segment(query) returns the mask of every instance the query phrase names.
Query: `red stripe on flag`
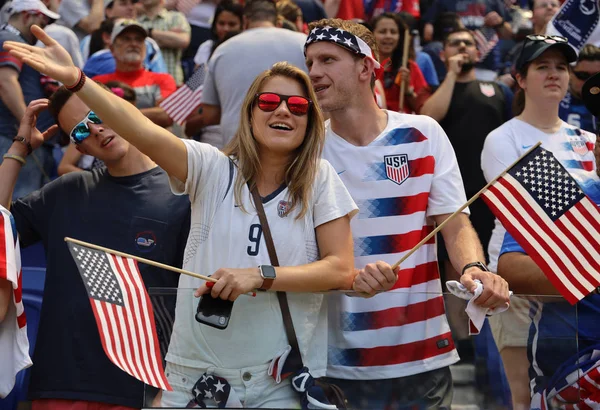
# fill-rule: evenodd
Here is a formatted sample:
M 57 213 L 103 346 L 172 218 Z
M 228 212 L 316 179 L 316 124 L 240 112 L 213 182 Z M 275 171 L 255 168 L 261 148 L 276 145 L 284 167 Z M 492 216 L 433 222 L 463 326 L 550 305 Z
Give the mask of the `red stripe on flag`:
M 582 214 L 585 219 L 592 227 L 595 232 L 600 232 L 600 222 L 595 215 L 592 215 L 588 209 L 589 207 L 593 210 L 598 210 L 598 206 L 587 198 L 584 199 L 578 203 L 576 207 Z
M 155 358 L 161 358 L 160 347 L 157 335 L 155 322 L 154 319 L 154 314 L 151 301 L 148 294 L 145 291 L 141 293 L 141 297 L 144 303 L 143 304 L 148 307 L 147 313 L 152 327 L 152 331 L 148 334 L 151 335 L 154 346 L 154 351 L 150 348 L 149 350 L 154 361 Z M 161 360 L 157 360 L 157 363 L 154 364 L 154 369 L 158 370 L 158 378 L 163 386 L 163 389 L 171 391 L 172 389 L 164 373 L 163 365 Z M 137 263 L 135 260 L 134 263 L 138 272 Z
M 527 213 L 524 209 L 517 210 L 511 204 L 503 203 L 512 212 L 512 216 L 520 223 L 528 234 L 532 236 L 550 257 L 552 262 L 558 267 L 560 272 L 568 279 L 569 272 L 561 256 L 560 257 L 551 245 L 544 246 L 546 241 L 539 233 L 540 229 L 546 235 L 545 227 L 530 226 L 524 219 L 522 215 Z M 572 299 L 575 297 L 556 273 L 555 269 L 548 266 L 548 271 L 547 276 L 556 288 L 565 292 Z M 534 244 L 530 244 L 523 235 L 521 242 L 515 237 L 520 244 L 528 246 L 522 246 L 527 253 L 538 265 L 544 259 L 539 253 L 537 248 Z M 585 294 L 585 290 L 579 282 L 575 282 L 569 281 L 580 293 Z M 502 194 L 499 193 L 499 197 L 503 198 Z M 515 227 L 515 231 L 520 229 Z
M 583 256 L 585 260 L 592 268 L 595 272 L 600 272 L 600 255 L 596 252 L 593 256 L 589 247 L 588 248 L 589 243 L 594 243 L 594 240 L 589 233 L 585 231 L 576 218 L 570 213 L 566 213 L 565 215 L 555 222 L 556 225 L 570 241 L 574 244 L 576 248 Z M 574 232 L 568 227 L 565 224 L 562 220 L 564 218 L 575 227 L 576 231 Z M 594 278 L 592 277 L 591 281 L 593 282 Z
M 515 239 L 546 274 L 554 286 L 570 301 L 577 299 L 567 288 L 557 276 L 544 258 L 540 256 L 534 244 L 530 244 L 529 240 L 525 237 L 520 228 L 515 225 L 496 205 L 493 198 L 488 198 L 488 192 L 497 196 L 499 201 L 509 212 L 511 217 L 515 219 L 522 225 L 525 223 L 520 213 L 524 210 L 518 211 L 509 203 L 507 199 L 495 186 L 491 186 L 488 191 L 483 193 L 482 197 L 489 207 Z M 549 246 L 543 248 L 548 254 L 554 263 L 564 272 L 565 267 L 561 259 L 556 254 L 552 248 Z M 523 229 L 530 235 L 543 247 L 544 241 L 540 241 L 540 236 L 535 229 L 530 229 L 527 223 Z
M 400 269 L 397 282 L 395 284 L 392 289 L 409 288 L 416 285 L 428 282 L 432 280 L 439 279 L 439 274 L 438 263 L 434 261 L 418 265 L 414 268 Z
M 135 286 L 133 293 L 135 297 L 134 301 L 139 307 L 141 311 L 141 315 L 140 315 L 143 339 L 140 336 L 141 345 L 139 346 L 141 351 L 145 353 L 140 353 L 143 361 L 144 369 L 149 375 L 151 380 L 156 384 L 159 382 L 160 378 L 156 373 L 156 356 L 151 355 L 154 353 L 147 335 L 155 335 L 156 333 L 149 322 L 148 311 L 145 304 L 143 303 L 141 294 L 146 292 L 140 277 L 133 274 L 131 268 L 131 264 L 124 260 L 124 265 L 130 278 Z M 131 261 L 136 271 L 139 271 L 135 261 Z M 153 366 L 148 359 L 148 355 L 150 355 L 150 360 L 154 362 Z
M 551 228 L 540 216 L 540 211 L 536 210 L 528 203 L 511 183 L 505 179 L 502 179 L 498 182 L 507 189 L 512 194 L 514 198 L 518 200 L 520 205 L 528 216 L 533 219 L 536 225 L 529 227 L 532 232 L 535 231 L 537 235 L 536 224 L 555 244 L 565 243 L 567 238 L 564 232 L 559 230 L 563 237 L 559 237 Z M 568 259 L 588 282 L 593 283 L 594 279 L 592 275 L 586 271 L 585 267 L 574 252 L 577 248 L 568 246 L 561 249 Z M 565 274 L 570 276 L 568 267 L 565 263 L 563 271 Z M 581 285 L 584 294 L 590 292 L 585 290 L 585 286 Z M 523 217 L 520 223 L 527 223 Z M 562 262 L 562 259 L 557 254 L 557 259 Z M 576 281 L 576 277 L 571 276 L 572 281 Z M 554 226 L 558 227 L 555 221 Z M 520 219 L 523 214 L 519 214 Z M 546 243 L 542 239 L 541 243 Z M 561 218 L 564 217 L 565 213 Z
M 139 351 L 140 349 L 137 343 L 138 337 L 142 339 L 142 334 L 138 326 L 138 321 L 133 316 L 134 312 L 139 319 L 139 312 L 137 312 L 135 300 L 135 289 L 130 282 L 130 274 L 127 267 L 122 258 L 111 255 L 106 256 L 112 257 L 115 264 L 121 275 L 125 289 L 127 303 L 125 307 L 120 309 L 124 320 L 121 325 L 126 330 L 127 342 L 124 347 L 130 362 L 134 370 L 134 377 L 143 380 L 150 380 L 144 369 L 138 361 L 142 356 Z
M 399 345 L 357 349 L 360 351 L 360 366 L 386 366 L 416 361 L 420 361 L 446 353 L 451 352 L 454 348 L 454 344 L 450 332 L 432 338 Z M 443 341 L 447 341 L 447 346 L 438 347 L 438 343 Z

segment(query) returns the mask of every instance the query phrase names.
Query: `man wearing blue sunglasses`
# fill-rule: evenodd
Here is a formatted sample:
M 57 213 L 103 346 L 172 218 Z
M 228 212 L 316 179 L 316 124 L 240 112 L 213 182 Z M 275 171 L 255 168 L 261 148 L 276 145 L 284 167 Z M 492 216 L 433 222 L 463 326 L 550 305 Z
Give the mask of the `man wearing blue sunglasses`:
M 185 197 L 172 195 L 166 173 L 150 159 L 108 127 L 73 93 L 62 87 L 49 100 L 41 99 L 30 103 L 21 122 L 17 140 L 13 143 L 0 166 L 0 203 L 12 211 L 23 248 L 42 240 L 45 248 L 47 267 L 41 319 L 34 352 L 29 394 L 34 410 L 57 409 L 119 409 L 142 408 L 145 385 L 111 364 L 104 352 L 98 334 L 94 317 L 85 288 L 63 238 L 68 236 L 140 256 L 174 266 L 181 266 L 189 225 L 189 200 Z M 80 152 L 94 156 L 106 163 L 106 168 L 67 174 L 27 196 L 11 203 L 11 193 L 23 164 L 31 160 L 28 155 L 56 132 L 56 125 L 43 133 L 36 128 L 36 119 L 47 107 L 63 133 L 67 134 Z M 140 263 L 140 271 L 147 287 L 177 287 L 178 276 Z M 161 348 L 166 348 L 171 330 L 158 324 L 157 331 Z

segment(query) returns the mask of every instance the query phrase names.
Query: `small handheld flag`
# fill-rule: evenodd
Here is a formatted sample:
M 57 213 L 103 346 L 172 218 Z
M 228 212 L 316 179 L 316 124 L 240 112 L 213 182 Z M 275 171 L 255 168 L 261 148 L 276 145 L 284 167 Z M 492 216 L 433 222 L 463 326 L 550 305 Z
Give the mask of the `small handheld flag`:
M 71 242 L 66 242 L 83 280 L 96 320 L 103 348 L 109 359 L 119 368 L 142 382 L 164 390 L 172 390 L 165 376 L 160 352 L 152 306 L 137 266 L 137 262 L 130 258 L 115 255 Z
M 481 196 L 506 229 L 541 269 L 558 291 L 573 305 L 594 290 L 600 285 L 600 210 L 592 200 L 586 196 L 577 183 L 550 152 L 538 146 L 501 175 Z

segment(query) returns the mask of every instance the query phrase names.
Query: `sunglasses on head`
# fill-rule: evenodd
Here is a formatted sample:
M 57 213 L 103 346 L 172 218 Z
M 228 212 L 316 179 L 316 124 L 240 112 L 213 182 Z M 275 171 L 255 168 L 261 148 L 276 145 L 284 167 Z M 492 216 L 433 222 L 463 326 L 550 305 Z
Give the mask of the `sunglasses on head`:
M 532 41 L 535 42 L 540 42 L 538 41 L 544 42 L 548 44 L 561 43 L 568 43 L 568 39 L 566 37 L 554 35 L 540 35 L 532 34 L 526 36 L 526 40 Z
M 577 78 L 582 81 L 585 81 L 594 75 L 596 74 L 582 71 L 572 71 L 576 78 Z
M 265 112 L 272 112 L 276 110 L 284 100 L 286 103 L 289 111 L 296 116 L 302 116 L 307 114 L 312 103 L 313 102 L 305 97 L 299 96 L 290 96 L 269 92 L 264 92 L 255 95 L 255 97 L 258 108 Z
M 101 124 L 102 120 L 92 111 L 90 110 L 84 119 L 75 126 L 70 133 L 70 137 L 75 144 L 79 144 L 88 137 L 90 136 L 91 132 L 89 128 L 88 123 Z

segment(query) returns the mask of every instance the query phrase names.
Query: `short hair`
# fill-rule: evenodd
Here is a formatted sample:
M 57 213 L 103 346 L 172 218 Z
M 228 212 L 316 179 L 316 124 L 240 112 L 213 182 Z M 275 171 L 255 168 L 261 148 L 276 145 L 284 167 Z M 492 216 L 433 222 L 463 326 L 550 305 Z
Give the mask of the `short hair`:
M 322 19 L 309 24 L 309 32 L 316 28 L 322 28 L 328 26 L 334 28 L 339 28 L 352 34 L 361 39 L 371 48 L 374 58 L 379 62 L 379 53 L 376 39 L 372 31 L 368 27 L 363 24 L 337 18 L 329 19 Z M 370 86 L 373 91 L 374 89 L 376 79 L 374 74 L 372 77 Z M 360 56 L 356 54 L 352 55 L 358 58 Z
M 244 7 L 244 16 L 247 21 L 254 22 L 270 22 L 275 26 L 277 22 L 277 10 L 274 2 L 267 0 L 251 0 L 247 1 Z
M 278 14 L 286 20 L 291 22 L 295 22 L 298 17 L 302 17 L 302 12 L 299 6 L 293 2 L 289 0 L 282 0 L 277 2 L 276 6 Z
M 588 61 L 600 61 L 600 48 L 592 44 L 586 44 L 579 52 L 577 62 Z
M 443 42 L 444 48 L 447 44 L 450 36 L 459 33 L 468 33 L 476 44 L 475 36 L 474 33 L 470 30 L 466 28 L 458 28 L 447 33 L 443 40 Z
M 439 41 L 443 41 L 447 34 L 451 32 L 455 31 L 464 27 L 458 14 L 454 12 L 442 12 L 439 16 L 433 23 L 434 29 L 434 40 Z
M 63 132 L 59 122 L 59 115 L 63 108 L 71 97 L 76 94 L 69 90 L 63 85 L 56 90 L 49 98 L 48 110 L 53 117 L 56 123 L 59 127 L 59 143 L 61 146 L 65 146 L 69 144 L 70 138 L 65 132 Z M 110 91 L 108 87 L 101 83 L 96 81 L 97 84 L 108 91 Z
M 311 31 L 316 28 L 322 28 L 328 26 L 335 28 L 339 28 L 348 32 L 362 39 L 372 50 L 374 58 L 379 61 L 379 55 L 377 43 L 374 35 L 372 31 L 368 29 L 365 25 L 351 21 L 335 18 L 331 19 L 322 19 L 309 24 L 309 30 Z

